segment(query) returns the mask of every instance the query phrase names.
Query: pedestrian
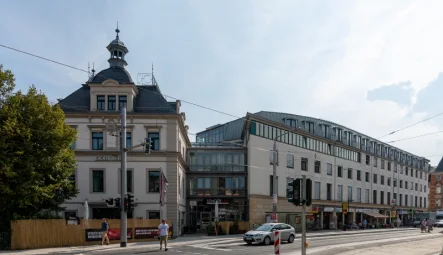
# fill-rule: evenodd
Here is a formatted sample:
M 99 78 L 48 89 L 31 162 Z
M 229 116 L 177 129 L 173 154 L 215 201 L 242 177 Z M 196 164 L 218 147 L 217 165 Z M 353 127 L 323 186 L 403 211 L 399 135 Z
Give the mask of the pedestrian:
M 110 243 L 108 236 L 109 226 L 109 225 L 106 220 L 106 218 L 103 218 L 102 221 L 102 225 L 101 229 L 102 235 L 102 241 L 101 245 L 103 245 L 106 238 L 107 242 L 107 245 L 111 244 Z
M 159 231 L 160 243 L 160 250 L 162 250 L 162 245 L 164 241 L 165 251 L 169 250 L 167 248 L 167 241 L 168 237 L 169 227 L 165 220 L 166 219 L 162 219 L 162 223 L 158 226 Z
M 366 218 L 365 217 L 363 224 L 364 229 L 368 229 L 367 228 L 368 223 Z

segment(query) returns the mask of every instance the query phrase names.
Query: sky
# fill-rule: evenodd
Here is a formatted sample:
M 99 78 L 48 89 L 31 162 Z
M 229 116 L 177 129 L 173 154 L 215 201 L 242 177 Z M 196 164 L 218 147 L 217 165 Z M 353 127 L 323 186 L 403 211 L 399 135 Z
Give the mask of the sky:
M 443 111 L 443 100 L 438 100 L 443 93 L 443 1 L 422 0 L 414 1 L 405 0 L 373 1 L 344 0 L 268 1 L 263 0 L 191 1 L 94 1 L 4 0 L 0 9 L 0 43 L 86 70 L 93 63 L 97 71 L 107 68 L 109 55 L 105 47 L 115 36 L 116 23 L 119 22 L 120 38 L 129 49 L 126 59 L 128 63 L 127 68 L 136 82 L 138 73 L 149 73 L 153 63 L 156 80 L 164 94 L 241 117 L 248 112 L 269 111 L 284 112 L 320 118 L 338 123 L 375 138 L 380 137 Z M 65 97 L 80 87 L 88 78 L 86 73 L 25 55 L 0 47 L 0 64 L 15 73 L 18 88 L 26 90 L 32 83 L 53 101 Z M 443 133 L 390 143 L 397 147 L 428 159 L 436 166 L 443 155 Z M 195 133 L 215 124 L 229 122 L 233 117 L 184 103 L 181 108 L 186 114 L 190 132 Z M 380 139 L 388 142 L 443 130 L 443 115 Z

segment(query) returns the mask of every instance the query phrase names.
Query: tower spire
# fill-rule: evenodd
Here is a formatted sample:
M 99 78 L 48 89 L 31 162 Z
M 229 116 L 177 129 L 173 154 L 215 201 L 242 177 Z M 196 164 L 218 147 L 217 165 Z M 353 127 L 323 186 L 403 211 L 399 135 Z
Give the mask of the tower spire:
M 119 35 L 120 31 L 118 25 L 118 21 L 117 24 L 117 28 L 115 29 L 116 35 L 116 39 L 113 40 L 107 47 L 107 48 L 110 53 L 110 57 L 108 60 L 110 67 L 119 67 L 123 68 L 128 64 L 125 60 L 125 56 L 128 52 L 128 50 L 124 43 L 119 39 Z
M 117 27 L 115 31 L 116 33 L 116 39 L 119 40 L 119 33 L 120 31 L 118 27 L 118 20 L 117 22 Z

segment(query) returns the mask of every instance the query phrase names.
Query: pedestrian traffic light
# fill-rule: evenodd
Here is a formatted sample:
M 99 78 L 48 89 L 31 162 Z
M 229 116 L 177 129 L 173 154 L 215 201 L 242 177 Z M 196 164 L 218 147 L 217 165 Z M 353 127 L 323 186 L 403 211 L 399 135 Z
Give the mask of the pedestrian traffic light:
M 134 207 L 134 196 L 130 194 L 127 194 L 128 198 L 128 210 L 132 210 Z
M 302 180 L 301 179 L 297 179 L 293 181 L 293 201 L 294 205 L 299 206 L 301 205 L 301 184 Z
M 107 199 L 106 200 L 107 206 L 110 207 L 114 207 L 114 199 L 113 198 L 109 198 Z
M 310 206 L 312 203 L 312 180 L 310 179 L 306 179 L 306 188 L 305 193 L 306 197 L 305 198 L 305 202 L 306 206 Z
M 145 153 L 150 153 L 152 148 L 153 142 L 152 144 L 152 139 L 150 138 L 146 138 L 145 143 L 146 141 L 145 148 Z

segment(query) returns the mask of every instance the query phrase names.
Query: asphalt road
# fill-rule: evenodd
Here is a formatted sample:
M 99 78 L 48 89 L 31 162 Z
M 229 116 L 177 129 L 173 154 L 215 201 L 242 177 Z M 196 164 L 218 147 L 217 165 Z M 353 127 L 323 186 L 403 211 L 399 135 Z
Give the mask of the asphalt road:
M 309 245 L 308 249 L 308 254 L 321 255 L 332 255 L 341 253 L 350 250 L 376 246 L 382 244 L 393 244 L 432 238 L 441 238 L 442 234 L 435 230 L 432 234 L 425 233 L 421 233 L 419 229 L 416 231 L 403 231 L 376 233 L 363 233 L 352 235 L 342 235 L 332 236 L 312 237 L 307 239 Z M 106 254 L 139 255 L 175 254 L 192 255 L 222 255 L 230 254 L 269 255 L 273 254 L 273 245 L 266 246 L 262 245 L 247 245 L 241 239 L 235 238 L 228 238 L 224 239 L 206 240 L 199 244 L 171 243 L 168 251 L 159 251 L 159 246 L 156 248 L 152 247 L 145 250 L 131 251 L 126 252 L 121 250 L 117 252 L 108 251 Z M 295 255 L 300 254 L 301 244 L 300 236 L 299 235 L 293 244 L 282 243 L 280 249 L 281 254 Z

